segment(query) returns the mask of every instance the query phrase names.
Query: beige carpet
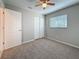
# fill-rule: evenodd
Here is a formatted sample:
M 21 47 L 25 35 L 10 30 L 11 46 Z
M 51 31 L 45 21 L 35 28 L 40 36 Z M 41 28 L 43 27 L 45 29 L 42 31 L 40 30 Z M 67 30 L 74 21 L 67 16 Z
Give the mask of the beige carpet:
M 14 48 L 9 49 L 5 51 L 4 52 L 1 59 L 79 59 L 79 49 L 74 48 L 69 46 L 58 43 L 47 39 L 41 39 L 28 43 L 22 45 Z

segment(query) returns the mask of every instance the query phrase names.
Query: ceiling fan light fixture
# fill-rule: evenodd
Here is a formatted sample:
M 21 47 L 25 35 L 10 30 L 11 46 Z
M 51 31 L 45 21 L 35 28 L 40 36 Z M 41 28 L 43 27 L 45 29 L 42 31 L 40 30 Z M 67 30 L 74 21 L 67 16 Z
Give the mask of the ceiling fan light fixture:
M 42 6 L 44 8 L 48 7 L 47 6 L 47 3 L 43 3 Z
M 54 6 L 56 4 L 54 3 L 48 2 L 51 0 L 40 0 L 39 4 L 35 5 L 37 6 L 35 7 L 40 6 L 44 9 L 46 9 L 47 6 Z

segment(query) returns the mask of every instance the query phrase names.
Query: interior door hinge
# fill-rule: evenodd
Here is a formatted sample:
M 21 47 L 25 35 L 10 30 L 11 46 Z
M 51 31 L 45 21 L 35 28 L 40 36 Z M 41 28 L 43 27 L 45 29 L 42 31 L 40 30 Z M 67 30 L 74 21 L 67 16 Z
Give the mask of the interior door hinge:
M 3 42 L 3 46 L 5 43 L 6 42 Z
M 4 12 L 3 13 L 4 15 Z
M 5 27 L 2 28 L 5 29 Z

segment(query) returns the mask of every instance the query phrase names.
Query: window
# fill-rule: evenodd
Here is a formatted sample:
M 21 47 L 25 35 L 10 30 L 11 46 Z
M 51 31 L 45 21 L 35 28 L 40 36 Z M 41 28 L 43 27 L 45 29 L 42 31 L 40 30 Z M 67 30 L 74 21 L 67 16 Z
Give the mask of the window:
M 52 28 L 66 28 L 67 26 L 67 15 L 60 15 L 62 16 L 58 16 L 51 18 L 50 17 L 49 23 L 49 27 Z

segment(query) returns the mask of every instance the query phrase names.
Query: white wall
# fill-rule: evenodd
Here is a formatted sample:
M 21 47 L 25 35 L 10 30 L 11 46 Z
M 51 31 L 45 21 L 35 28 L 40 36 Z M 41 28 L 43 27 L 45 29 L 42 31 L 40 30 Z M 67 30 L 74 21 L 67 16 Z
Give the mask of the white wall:
M 23 41 L 22 39 L 23 42 L 30 41 L 33 39 L 34 39 L 34 17 L 39 16 L 40 16 L 40 14 L 30 11 L 24 9 L 18 8 L 18 7 L 7 4 L 5 4 L 6 6 L 5 7 L 9 9 L 10 9 L 21 12 L 22 14 L 22 22 L 23 34 Z
M 4 6 L 2 0 L 0 0 L 0 58 L 3 51 L 3 8 Z
M 72 6 L 68 8 L 61 10 L 58 11 L 50 14 L 48 15 L 46 15 L 46 27 L 45 25 L 46 31 L 45 29 L 46 37 L 47 37 L 53 40 L 56 40 L 68 43 L 79 47 L 79 4 Z M 66 28 L 60 29 L 62 28 L 51 28 L 48 26 L 48 22 L 50 18 L 60 15 L 64 15 L 62 14 L 67 14 L 68 16 L 68 27 Z

